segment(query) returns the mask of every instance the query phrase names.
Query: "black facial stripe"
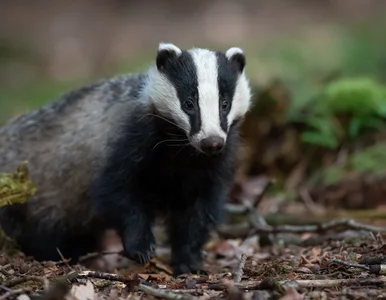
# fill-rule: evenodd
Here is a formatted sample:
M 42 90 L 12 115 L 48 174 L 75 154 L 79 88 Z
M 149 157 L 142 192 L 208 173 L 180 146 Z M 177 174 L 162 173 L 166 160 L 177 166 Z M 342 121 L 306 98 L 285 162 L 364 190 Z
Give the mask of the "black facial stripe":
M 191 128 L 190 135 L 193 135 L 199 131 L 201 127 L 201 121 L 200 110 L 198 101 L 199 100 L 197 70 L 193 58 L 190 53 L 183 50 L 181 55 L 167 63 L 162 71 L 167 77 L 176 89 L 178 98 L 179 98 L 181 104 L 181 108 L 189 117 Z M 190 100 L 194 103 L 194 109 L 190 110 L 185 107 L 185 101 Z
M 218 69 L 218 76 L 219 98 L 219 107 L 220 123 L 221 127 L 225 132 L 228 129 L 227 118 L 232 106 L 233 98 L 235 91 L 238 78 L 238 71 L 234 65 L 232 65 L 226 57 L 224 53 L 220 52 L 216 52 L 217 61 Z M 223 100 L 228 102 L 228 107 L 223 111 L 222 104 Z

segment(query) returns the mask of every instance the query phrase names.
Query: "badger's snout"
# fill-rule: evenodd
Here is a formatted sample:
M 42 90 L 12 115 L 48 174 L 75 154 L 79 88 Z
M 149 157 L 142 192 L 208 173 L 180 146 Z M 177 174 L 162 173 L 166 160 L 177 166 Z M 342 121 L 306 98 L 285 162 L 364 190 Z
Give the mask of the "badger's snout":
M 200 141 L 200 148 L 205 154 L 212 155 L 219 153 L 223 149 L 225 142 L 224 138 L 217 136 L 211 136 L 206 138 L 205 138 Z

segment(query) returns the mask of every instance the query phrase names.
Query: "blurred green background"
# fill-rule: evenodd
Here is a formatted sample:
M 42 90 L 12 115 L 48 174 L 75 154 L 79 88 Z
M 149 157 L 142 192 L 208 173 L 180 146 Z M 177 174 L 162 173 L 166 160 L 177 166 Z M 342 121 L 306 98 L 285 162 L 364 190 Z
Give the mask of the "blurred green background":
M 386 2 L 365 0 L 315 1 L 290 0 L 286 1 L 159 1 L 152 0 L 140 1 L 107 0 L 89 1 L 58 1 L 38 0 L 32 4 L 26 0 L 16 1 L 0 1 L 0 124 L 4 123 L 11 118 L 52 101 L 66 91 L 102 77 L 108 77 L 119 73 L 144 71 L 153 60 L 159 42 L 172 42 L 184 48 L 207 47 L 224 50 L 232 46 L 241 46 L 247 54 L 247 72 L 253 86 L 255 105 L 243 129 L 243 135 L 250 150 L 245 154 L 243 173 L 248 177 L 267 175 L 278 179 L 278 189 L 288 191 L 306 185 L 315 201 L 327 205 L 363 208 L 384 206 L 386 193 L 381 187 L 386 164 L 385 122 L 386 112 Z M 345 184 L 357 187 L 354 192 L 365 200 L 357 202 L 350 200 L 353 196 Z M 343 190 L 339 196 L 330 197 L 330 188 Z M 378 191 L 370 197 L 375 201 L 367 201 L 368 189 Z M 373 175 L 369 186 L 363 175 L 369 173 Z

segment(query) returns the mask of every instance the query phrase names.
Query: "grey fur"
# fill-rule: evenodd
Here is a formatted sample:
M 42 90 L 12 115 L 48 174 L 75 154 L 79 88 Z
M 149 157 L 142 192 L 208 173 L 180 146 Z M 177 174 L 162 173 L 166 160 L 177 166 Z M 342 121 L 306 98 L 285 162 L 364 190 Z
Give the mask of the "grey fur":
M 49 224 L 54 227 L 80 231 L 83 226 L 89 225 L 94 216 L 90 207 L 89 190 L 90 184 L 96 171 L 103 163 L 106 153 L 105 149 L 108 143 L 114 139 L 111 129 L 117 127 L 122 117 L 127 116 L 134 107 L 133 103 L 138 97 L 138 92 L 144 78 L 143 74 L 119 76 L 108 80 L 103 80 L 68 93 L 64 95 L 59 99 L 39 109 L 13 119 L 0 129 L 0 172 L 13 172 L 19 163 L 25 160 L 29 161 L 29 166 L 31 179 L 35 182 L 39 190 L 36 196 L 32 197 L 23 208 L 23 212 L 28 219 L 28 223 L 38 227 L 33 229 L 39 231 Z M 29 225 L 14 221 L 6 211 L 0 209 L 0 218 L 3 222 L 6 231 L 11 237 L 18 238 L 23 232 L 23 226 Z

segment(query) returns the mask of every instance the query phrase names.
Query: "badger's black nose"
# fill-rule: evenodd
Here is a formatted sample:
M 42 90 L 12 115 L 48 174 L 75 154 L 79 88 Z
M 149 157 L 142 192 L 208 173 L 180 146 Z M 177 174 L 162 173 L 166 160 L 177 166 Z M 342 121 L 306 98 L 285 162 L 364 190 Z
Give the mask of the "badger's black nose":
M 220 152 L 224 146 L 224 144 L 225 140 L 221 137 L 216 136 L 212 136 L 204 139 L 200 141 L 200 147 L 203 152 L 207 154 L 216 154 Z

